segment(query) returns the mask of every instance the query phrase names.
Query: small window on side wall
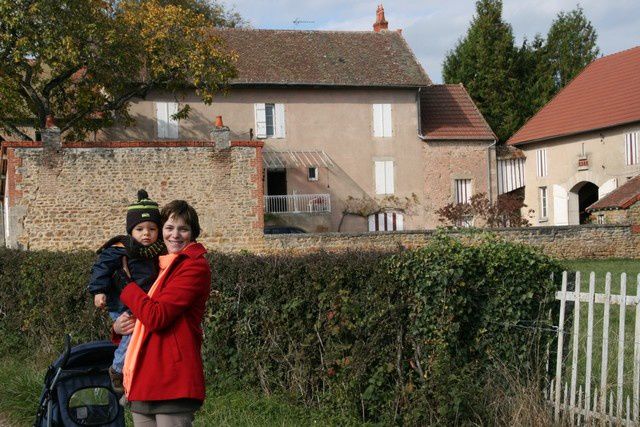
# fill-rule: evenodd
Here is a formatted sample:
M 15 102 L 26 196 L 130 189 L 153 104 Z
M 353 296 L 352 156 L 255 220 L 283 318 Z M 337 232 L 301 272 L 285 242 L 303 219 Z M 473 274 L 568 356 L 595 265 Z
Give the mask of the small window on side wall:
M 539 219 L 542 220 L 546 221 L 548 217 L 547 187 L 539 187 L 539 200 L 540 212 Z
M 308 181 L 317 181 L 318 179 L 318 168 L 316 167 L 309 167 L 308 170 Z
M 178 102 L 155 102 L 156 110 L 157 132 L 158 139 L 177 139 L 179 136 L 179 121 L 172 117 L 178 112 Z
M 640 132 L 632 132 L 624 134 L 625 148 L 625 165 L 635 165 L 639 163 L 638 142 L 640 138 Z
M 392 113 L 391 104 L 373 104 L 373 129 L 374 137 L 392 137 Z

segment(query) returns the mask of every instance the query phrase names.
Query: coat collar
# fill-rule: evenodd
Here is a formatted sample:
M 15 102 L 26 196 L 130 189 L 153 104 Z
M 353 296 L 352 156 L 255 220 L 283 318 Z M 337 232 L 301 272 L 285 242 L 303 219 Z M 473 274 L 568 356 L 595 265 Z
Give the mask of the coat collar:
M 192 259 L 195 259 L 203 255 L 207 252 L 203 245 L 196 242 L 190 244 L 180 252 L 180 256 L 186 256 Z

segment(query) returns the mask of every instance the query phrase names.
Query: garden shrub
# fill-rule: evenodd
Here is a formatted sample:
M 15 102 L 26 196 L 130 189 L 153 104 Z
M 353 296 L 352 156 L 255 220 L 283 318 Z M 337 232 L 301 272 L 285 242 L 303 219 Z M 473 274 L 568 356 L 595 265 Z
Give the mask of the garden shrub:
M 212 292 L 204 322 L 203 355 L 209 384 L 234 382 L 259 386 L 266 392 L 288 393 L 308 405 L 317 405 L 374 422 L 420 425 L 442 423 L 488 423 L 482 400 L 483 387 L 497 361 L 503 366 L 533 366 L 535 370 L 542 365 L 537 349 L 545 348 L 553 334 L 541 334 L 536 323 L 546 316 L 555 286 L 549 277 L 560 270 L 558 264 L 530 247 L 501 241 L 492 237 L 477 237 L 465 244 L 438 233 L 431 243 L 421 249 L 380 252 L 311 253 L 301 256 L 210 253 L 213 274 Z M 71 331 L 76 342 L 106 337 L 109 322 L 94 307 L 85 289 L 94 255 L 88 251 L 75 253 L 23 252 L 0 250 L 0 331 L 3 337 L 0 354 L 23 348 L 50 359 L 58 353 L 63 333 Z

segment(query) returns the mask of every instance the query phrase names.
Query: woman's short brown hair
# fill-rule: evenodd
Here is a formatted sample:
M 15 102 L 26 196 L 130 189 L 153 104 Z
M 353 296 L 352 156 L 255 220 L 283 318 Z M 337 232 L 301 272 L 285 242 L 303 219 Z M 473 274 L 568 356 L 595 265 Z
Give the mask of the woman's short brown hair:
M 163 225 L 171 217 L 183 219 L 188 226 L 190 227 L 192 235 L 191 237 L 194 242 L 200 234 L 200 228 L 198 215 L 195 209 L 183 200 L 175 200 L 170 202 L 163 207 L 161 211 L 161 220 Z

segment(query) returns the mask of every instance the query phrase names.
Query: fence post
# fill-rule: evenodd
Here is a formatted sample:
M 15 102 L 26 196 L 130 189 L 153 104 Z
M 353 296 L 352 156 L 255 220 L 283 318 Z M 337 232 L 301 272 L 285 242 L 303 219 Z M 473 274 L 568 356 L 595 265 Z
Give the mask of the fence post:
M 555 388 L 554 420 L 558 423 L 560 414 L 561 400 L 561 392 L 562 380 L 561 382 L 564 335 L 564 325 L 565 311 L 567 287 L 567 271 L 562 272 L 562 285 L 560 295 L 560 308 L 558 328 L 558 337 L 557 354 L 556 365 Z

